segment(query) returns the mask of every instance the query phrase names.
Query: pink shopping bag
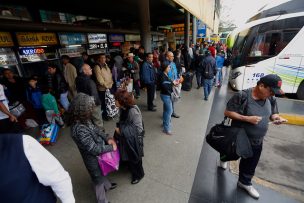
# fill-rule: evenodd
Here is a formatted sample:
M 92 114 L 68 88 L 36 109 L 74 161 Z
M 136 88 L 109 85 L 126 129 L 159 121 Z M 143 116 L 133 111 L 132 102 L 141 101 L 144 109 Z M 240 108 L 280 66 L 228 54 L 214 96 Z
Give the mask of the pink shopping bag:
M 119 168 L 119 164 L 120 158 L 119 151 L 118 149 L 115 151 L 113 151 L 101 154 L 98 157 L 98 162 L 102 173 L 105 177 L 108 173 L 115 171 L 117 171 Z

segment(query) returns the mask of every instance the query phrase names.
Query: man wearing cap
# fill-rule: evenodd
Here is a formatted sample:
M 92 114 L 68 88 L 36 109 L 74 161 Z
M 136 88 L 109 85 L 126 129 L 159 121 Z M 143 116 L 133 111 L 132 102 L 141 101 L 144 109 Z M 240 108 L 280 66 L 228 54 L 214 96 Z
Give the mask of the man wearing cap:
M 128 53 L 127 60 L 125 65 L 127 69 L 127 71 L 133 80 L 133 87 L 135 91 L 135 98 L 137 98 L 137 100 L 140 96 L 140 76 L 139 74 L 140 70 L 139 65 L 134 59 L 134 54 L 132 53 Z
M 239 166 L 239 175 L 238 186 L 247 191 L 249 195 L 255 198 L 259 198 L 259 193 L 252 185 L 251 180 L 254 175 L 256 167 L 259 161 L 262 150 L 263 141 L 268 129 L 269 120 L 278 125 L 287 121 L 287 120 L 279 116 L 278 112 L 277 103 L 274 94 L 280 95 L 284 93 L 281 91 L 282 79 L 277 75 L 271 74 L 260 78 L 255 87 L 244 90 L 237 93 L 228 101 L 225 112 L 225 116 L 229 117 L 232 121 L 232 126 L 242 126 L 245 130 L 251 144 L 253 153 L 253 156 L 247 159 L 241 158 Z M 226 169 L 228 163 L 220 161 L 220 167 Z

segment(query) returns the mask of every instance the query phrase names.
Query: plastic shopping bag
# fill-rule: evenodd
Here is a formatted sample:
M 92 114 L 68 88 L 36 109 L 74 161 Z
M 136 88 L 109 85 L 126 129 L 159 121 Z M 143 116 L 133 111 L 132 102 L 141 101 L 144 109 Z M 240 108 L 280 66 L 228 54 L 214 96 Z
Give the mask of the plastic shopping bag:
M 108 173 L 115 171 L 117 171 L 119 168 L 119 164 L 120 158 L 119 151 L 118 149 L 115 151 L 113 151 L 101 154 L 98 157 L 98 162 L 102 173 L 105 177 Z

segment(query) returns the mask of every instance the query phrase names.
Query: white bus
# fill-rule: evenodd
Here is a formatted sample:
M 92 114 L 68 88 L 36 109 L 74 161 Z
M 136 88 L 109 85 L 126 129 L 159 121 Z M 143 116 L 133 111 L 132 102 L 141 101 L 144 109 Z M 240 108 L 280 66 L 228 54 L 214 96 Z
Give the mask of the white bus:
M 269 74 L 277 74 L 283 79 L 282 90 L 286 93 L 296 93 L 299 99 L 304 100 L 304 13 L 304 0 L 292 0 L 270 8 L 265 6 L 258 14 L 254 16 L 239 30 L 234 43 L 232 51 L 232 61 L 229 81 L 232 88 L 236 90 L 240 90 L 255 86 L 257 81 L 263 76 Z

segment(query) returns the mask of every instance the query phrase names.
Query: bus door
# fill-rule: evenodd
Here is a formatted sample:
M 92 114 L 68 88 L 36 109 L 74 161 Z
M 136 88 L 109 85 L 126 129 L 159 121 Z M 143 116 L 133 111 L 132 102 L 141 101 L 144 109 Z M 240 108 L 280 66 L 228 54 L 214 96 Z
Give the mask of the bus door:
M 279 53 L 277 57 L 276 58 L 275 64 L 274 73 L 279 75 L 282 79 L 283 83 L 282 82 L 282 87 L 283 91 L 291 93 L 296 93 L 297 91 L 297 87 L 299 86 L 300 80 L 297 80 L 303 53 L 303 39 L 299 38 L 292 41 L 291 41 L 295 36 L 298 32 L 298 30 L 296 31 L 283 31 L 282 34 L 282 39 L 279 43 L 277 48 Z

